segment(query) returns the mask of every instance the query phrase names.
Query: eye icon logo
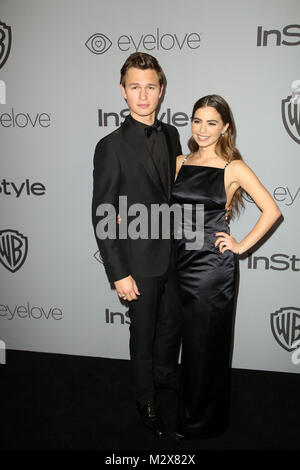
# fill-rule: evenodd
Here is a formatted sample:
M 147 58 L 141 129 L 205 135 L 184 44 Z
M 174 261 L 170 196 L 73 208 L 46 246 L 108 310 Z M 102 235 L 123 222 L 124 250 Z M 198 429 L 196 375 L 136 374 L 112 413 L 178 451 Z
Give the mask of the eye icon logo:
M 0 21 L 0 69 L 3 67 L 7 60 L 11 49 L 11 44 L 12 38 L 11 31 L 11 27 Z
M 98 55 L 107 52 L 112 45 L 112 43 L 110 39 L 106 36 L 105 35 L 100 33 L 97 33 L 93 35 L 86 41 L 85 46 L 93 53 Z

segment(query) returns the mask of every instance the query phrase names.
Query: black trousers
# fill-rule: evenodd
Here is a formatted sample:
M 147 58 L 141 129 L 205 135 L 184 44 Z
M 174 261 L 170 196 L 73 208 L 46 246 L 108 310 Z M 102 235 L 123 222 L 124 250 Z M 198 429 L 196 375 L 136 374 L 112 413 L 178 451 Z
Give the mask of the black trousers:
M 140 294 L 138 300 L 130 302 L 129 309 L 130 321 L 130 353 L 136 397 L 137 402 L 144 404 L 147 400 L 155 398 L 155 388 L 161 386 L 177 389 L 178 358 L 180 346 L 180 336 L 182 319 L 178 285 L 176 275 L 174 253 L 172 249 L 169 267 L 164 275 L 157 277 L 135 277 Z

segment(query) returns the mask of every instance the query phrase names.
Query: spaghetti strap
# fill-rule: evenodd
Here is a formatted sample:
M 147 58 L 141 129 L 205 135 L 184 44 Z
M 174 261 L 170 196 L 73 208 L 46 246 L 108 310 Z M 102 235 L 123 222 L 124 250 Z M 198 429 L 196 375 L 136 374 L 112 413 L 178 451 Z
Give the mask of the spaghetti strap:
M 176 177 L 174 181 L 174 184 L 177 180 L 177 179 L 182 167 L 191 154 L 187 155 L 186 155 L 183 160 L 182 159 L 181 165 L 177 173 L 176 172 Z
M 187 155 L 186 155 L 182 162 L 182 167 L 186 161 L 190 156 L 191 154 Z

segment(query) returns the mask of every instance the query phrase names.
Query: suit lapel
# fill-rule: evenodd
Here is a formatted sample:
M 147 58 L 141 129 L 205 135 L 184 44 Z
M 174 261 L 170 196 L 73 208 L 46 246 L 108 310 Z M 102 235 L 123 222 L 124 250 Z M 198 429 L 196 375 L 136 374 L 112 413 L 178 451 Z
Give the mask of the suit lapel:
M 162 122 L 162 128 L 167 144 L 169 159 L 169 178 L 167 192 L 168 199 L 170 199 L 171 194 L 171 190 L 175 176 L 175 168 L 176 164 L 175 162 L 174 153 L 170 136 L 167 130 L 167 127 Z

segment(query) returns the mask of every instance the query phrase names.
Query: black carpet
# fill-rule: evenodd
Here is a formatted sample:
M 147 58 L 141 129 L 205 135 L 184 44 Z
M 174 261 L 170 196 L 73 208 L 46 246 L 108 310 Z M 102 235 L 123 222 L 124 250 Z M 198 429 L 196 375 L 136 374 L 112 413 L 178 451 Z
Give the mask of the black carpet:
M 217 438 L 191 440 L 179 444 L 173 441 L 172 432 L 175 424 L 176 396 L 173 392 L 161 391 L 158 397 L 162 414 L 170 432 L 169 436 L 159 440 L 143 428 L 133 400 L 130 366 L 129 361 L 98 358 L 15 351 L 7 351 L 6 364 L 0 366 L 1 388 L 1 408 L 0 449 L 5 450 L 109 450 L 120 452 L 130 449 L 143 450 L 159 449 L 164 452 L 181 452 L 185 450 L 300 450 L 300 374 L 255 371 L 236 369 L 232 369 L 232 400 L 230 425 L 226 432 Z

